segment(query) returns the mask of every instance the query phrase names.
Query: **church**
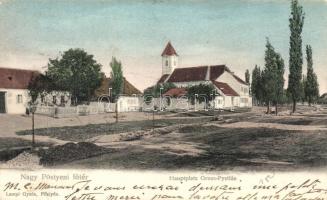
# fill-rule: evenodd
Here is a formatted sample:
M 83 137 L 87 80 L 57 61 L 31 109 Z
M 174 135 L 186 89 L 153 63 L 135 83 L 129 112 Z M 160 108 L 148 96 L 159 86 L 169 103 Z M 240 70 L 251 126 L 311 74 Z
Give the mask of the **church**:
M 241 107 L 252 107 L 252 98 L 249 92 L 249 84 L 248 84 L 234 73 L 230 68 L 225 65 L 208 65 L 182 68 L 178 66 L 178 60 L 179 56 L 170 41 L 161 54 L 162 58 L 162 75 L 156 84 L 172 83 L 178 87 L 171 89 L 164 93 L 164 95 L 175 96 L 184 96 L 187 92 L 187 87 L 202 84 L 210 84 L 215 87 L 216 97 L 213 103 L 214 107 L 219 109 Z

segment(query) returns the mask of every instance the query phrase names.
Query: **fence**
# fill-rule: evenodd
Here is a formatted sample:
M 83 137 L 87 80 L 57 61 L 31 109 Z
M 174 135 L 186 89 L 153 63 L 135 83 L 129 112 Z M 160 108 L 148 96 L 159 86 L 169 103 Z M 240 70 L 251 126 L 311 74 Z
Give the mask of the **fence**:
M 43 106 L 37 106 L 36 112 L 35 113 L 37 114 L 44 115 L 52 117 L 61 118 L 67 117 L 84 116 L 88 115 L 105 113 L 114 112 L 115 110 L 115 104 L 113 103 L 101 103 L 95 102 L 97 103 L 92 103 L 89 105 L 83 105 L 75 106 L 63 107 Z

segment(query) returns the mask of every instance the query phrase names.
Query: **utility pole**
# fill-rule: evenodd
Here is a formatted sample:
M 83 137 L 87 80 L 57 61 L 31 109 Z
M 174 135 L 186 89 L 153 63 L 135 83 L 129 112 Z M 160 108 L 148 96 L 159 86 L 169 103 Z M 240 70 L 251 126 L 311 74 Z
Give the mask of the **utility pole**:
M 154 123 L 155 115 L 155 109 L 153 108 L 152 122 L 152 133 L 154 133 L 155 121 Z

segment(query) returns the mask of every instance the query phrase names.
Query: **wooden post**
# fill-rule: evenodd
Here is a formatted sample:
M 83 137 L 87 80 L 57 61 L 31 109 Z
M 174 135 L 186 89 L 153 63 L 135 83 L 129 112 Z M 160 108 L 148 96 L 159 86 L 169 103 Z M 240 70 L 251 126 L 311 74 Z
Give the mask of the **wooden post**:
M 115 108 L 115 112 L 116 116 L 115 115 L 116 121 L 117 124 L 118 122 L 118 99 L 116 102 Z
M 154 128 L 155 124 L 154 119 L 155 114 L 155 110 L 153 108 L 153 112 L 152 123 L 153 121 L 152 126 L 153 124 L 152 129 L 153 134 L 154 132 Z
M 34 113 L 35 113 L 33 110 L 32 115 L 32 146 L 34 149 L 35 145 L 35 127 L 34 126 L 35 122 Z

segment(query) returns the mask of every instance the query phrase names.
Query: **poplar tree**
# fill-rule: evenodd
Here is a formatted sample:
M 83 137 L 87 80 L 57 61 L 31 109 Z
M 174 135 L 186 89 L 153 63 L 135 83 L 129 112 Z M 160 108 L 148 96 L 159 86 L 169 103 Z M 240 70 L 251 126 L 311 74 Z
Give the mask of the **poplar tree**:
M 274 102 L 275 100 L 275 110 L 276 116 L 278 113 L 278 104 L 282 102 L 283 102 L 284 94 L 284 82 L 285 82 L 284 78 L 285 66 L 284 61 L 280 54 L 276 52 L 275 57 L 275 61 L 277 66 L 276 73 L 276 80 L 275 97 Z
M 263 71 L 262 78 L 263 91 L 264 97 L 264 101 L 266 102 L 267 108 L 267 112 L 269 115 L 270 111 L 270 106 L 272 101 L 276 98 L 275 95 L 275 89 L 277 85 L 276 83 L 277 75 L 277 67 L 275 59 L 276 54 L 273 47 L 270 43 L 268 39 L 267 39 L 265 55 L 265 67 Z
M 247 84 L 250 84 L 250 74 L 248 68 L 245 73 L 245 80 Z
M 111 73 L 112 89 L 112 98 L 114 99 L 118 98 L 122 91 L 123 87 L 123 83 L 124 79 L 123 74 L 121 62 L 119 61 L 114 57 L 113 57 L 111 62 L 110 65 L 111 69 Z
M 291 5 L 291 15 L 289 19 L 290 34 L 290 38 L 289 61 L 289 71 L 290 71 L 289 75 L 288 84 L 288 92 L 290 95 L 293 102 L 293 106 L 292 110 L 293 114 L 296 110 L 296 104 L 300 97 L 301 84 L 302 72 L 303 57 L 302 52 L 302 40 L 301 35 L 303 27 L 304 21 L 304 14 L 302 6 L 299 5 L 298 0 L 292 0 Z
M 307 68 L 307 72 L 305 85 L 304 87 L 305 97 L 308 101 L 309 106 L 311 106 L 312 102 L 319 97 L 319 87 L 316 74 L 315 73 L 313 69 L 313 68 L 312 49 L 310 45 L 307 45 L 306 48 L 306 52 Z
M 256 64 L 255 67 L 252 72 L 251 92 L 252 95 L 255 99 L 257 104 L 263 103 L 262 102 L 262 86 L 261 69 Z
M 262 77 L 262 83 L 263 87 L 264 99 L 267 104 L 267 113 L 271 112 L 270 111 L 270 104 L 273 103 L 275 104 L 275 112 L 277 116 L 278 110 L 278 104 L 282 101 L 283 97 L 284 79 L 283 74 L 284 76 L 284 61 L 279 53 L 276 52 L 274 48 L 271 44 L 267 38 L 265 57 L 265 66 Z

